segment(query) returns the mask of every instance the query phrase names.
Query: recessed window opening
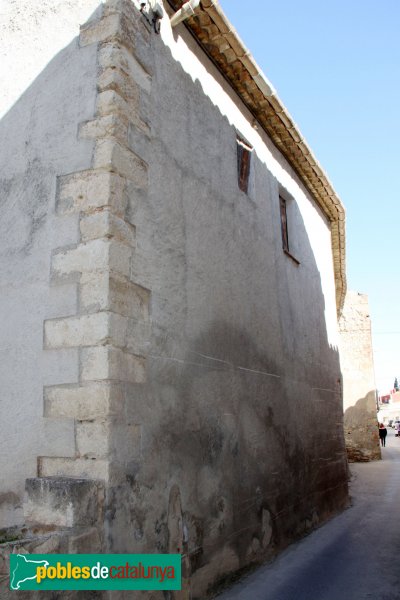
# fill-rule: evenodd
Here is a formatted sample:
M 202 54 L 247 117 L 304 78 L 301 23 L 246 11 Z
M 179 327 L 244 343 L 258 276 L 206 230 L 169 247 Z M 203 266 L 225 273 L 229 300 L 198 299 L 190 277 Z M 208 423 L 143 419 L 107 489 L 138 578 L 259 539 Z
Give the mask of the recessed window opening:
M 280 204 L 280 218 L 281 224 L 282 246 L 284 251 L 289 252 L 289 239 L 288 232 L 287 211 L 286 200 L 280 196 L 279 198 Z
M 241 138 L 237 137 L 237 159 L 238 181 L 238 185 L 240 189 L 247 194 L 248 193 L 249 179 L 250 173 L 251 159 L 252 147 L 248 144 Z
M 299 260 L 293 255 L 293 248 L 296 255 L 298 248 L 296 242 L 296 229 L 294 225 L 296 217 L 296 212 L 297 208 L 295 202 L 291 199 L 287 199 L 281 195 L 279 196 L 280 212 L 280 218 L 281 232 L 282 246 L 284 253 L 294 261 L 298 265 L 300 264 Z

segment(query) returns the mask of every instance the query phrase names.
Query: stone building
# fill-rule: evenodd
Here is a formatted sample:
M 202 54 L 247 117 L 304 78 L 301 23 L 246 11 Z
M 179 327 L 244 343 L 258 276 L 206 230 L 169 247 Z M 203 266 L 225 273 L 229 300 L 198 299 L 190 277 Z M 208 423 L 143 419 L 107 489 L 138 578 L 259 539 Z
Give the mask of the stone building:
M 380 459 L 381 455 L 379 441 L 377 415 L 377 404 L 371 330 L 371 320 L 367 296 L 358 292 L 348 291 L 346 295 L 344 306 L 339 322 L 341 343 L 340 351 L 343 385 L 344 427 L 347 452 L 350 461 L 366 461 Z
M 345 295 L 344 210 L 332 186 L 283 105 L 215 2 L 202 0 L 192 16 L 172 29 L 169 18 L 182 2 L 165 2 L 161 28 L 147 5 L 143 15 L 130 0 L 43 1 L 10 6 L 8 34 L 11 40 L 2 57 L 12 81 L 3 98 L 1 129 L 1 195 L 0 276 L 2 414 L 1 437 L 0 527 L 17 541 L 3 545 L 3 554 L 20 549 L 32 552 L 182 552 L 185 591 L 175 597 L 205 598 L 228 576 L 268 558 L 347 504 L 347 464 L 344 444 L 337 318 Z

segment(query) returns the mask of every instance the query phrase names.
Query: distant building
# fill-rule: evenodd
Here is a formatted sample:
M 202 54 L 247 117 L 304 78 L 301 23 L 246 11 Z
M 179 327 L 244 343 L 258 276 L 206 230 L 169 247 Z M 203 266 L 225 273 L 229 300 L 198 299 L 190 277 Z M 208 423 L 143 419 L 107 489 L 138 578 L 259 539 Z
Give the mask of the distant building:
M 375 381 L 371 329 L 371 322 L 367 295 L 348 290 L 339 324 L 340 330 L 340 354 L 343 384 L 344 428 L 347 452 L 350 461 L 367 461 L 381 458 L 378 433 L 376 388 Z
M 378 401 L 379 408 L 378 417 L 379 421 L 387 424 L 391 421 L 400 420 L 400 391 L 397 391 L 393 388 L 389 393 L 379 396 Z

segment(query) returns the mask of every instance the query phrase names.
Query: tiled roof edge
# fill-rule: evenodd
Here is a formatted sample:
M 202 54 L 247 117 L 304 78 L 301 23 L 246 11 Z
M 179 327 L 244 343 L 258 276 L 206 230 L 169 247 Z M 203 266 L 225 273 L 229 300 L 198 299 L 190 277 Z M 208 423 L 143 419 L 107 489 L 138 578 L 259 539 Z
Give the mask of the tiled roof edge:
M 201 0 L 200 6 L 195 10 L 195 14 L 184 22 L 186 26 L 202 48 L 226 79 L 272 140 L 275 145 L 288 161 L 331 223 L 332 249 L 335 279 L 337 312 L 339 317 L 342 309 L 347 288 L 345 258 L 345 209 L 323 169 L 320 165 L 282 102 L 229 21 L 216 0 Z M 180 0 L 167 0 L 171 7 L 176 11 L 186 2 Z

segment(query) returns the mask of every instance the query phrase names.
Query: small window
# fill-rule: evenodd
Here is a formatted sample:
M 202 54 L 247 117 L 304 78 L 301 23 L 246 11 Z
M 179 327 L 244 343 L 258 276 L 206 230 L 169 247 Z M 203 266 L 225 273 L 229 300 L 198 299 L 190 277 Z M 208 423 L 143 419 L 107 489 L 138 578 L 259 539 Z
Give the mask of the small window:
M 251 156 L 252 148 L 243 140 L 237 137 L 237 158 L 238 180 L 238 185 L 241 190 L 247 194 L 248 192 L 249 181 L 251 160 Z
M 288 200 L 279 195 L 280 211 L 281 237 L 282 237 L 282 246 L 284 253 L 294 261 L 298 265 L 301 263 L 295 257 L 290 250 L 290 245 L 295 247 L 295 253 L 297 253 L 296 239 L 290 239 L 290 235 L 296 230 L 293 227 L 293 220 L 297 217 L 295 212 L 296 206 L 293 200 Z
M 287 213 L 286 200 L 280 196 L 279 198 L 280 202 L 280 214 L 281 226 L 282 242 L 282 246 L 284 251 L 289 252 L 288 224 L 287 221 Z

